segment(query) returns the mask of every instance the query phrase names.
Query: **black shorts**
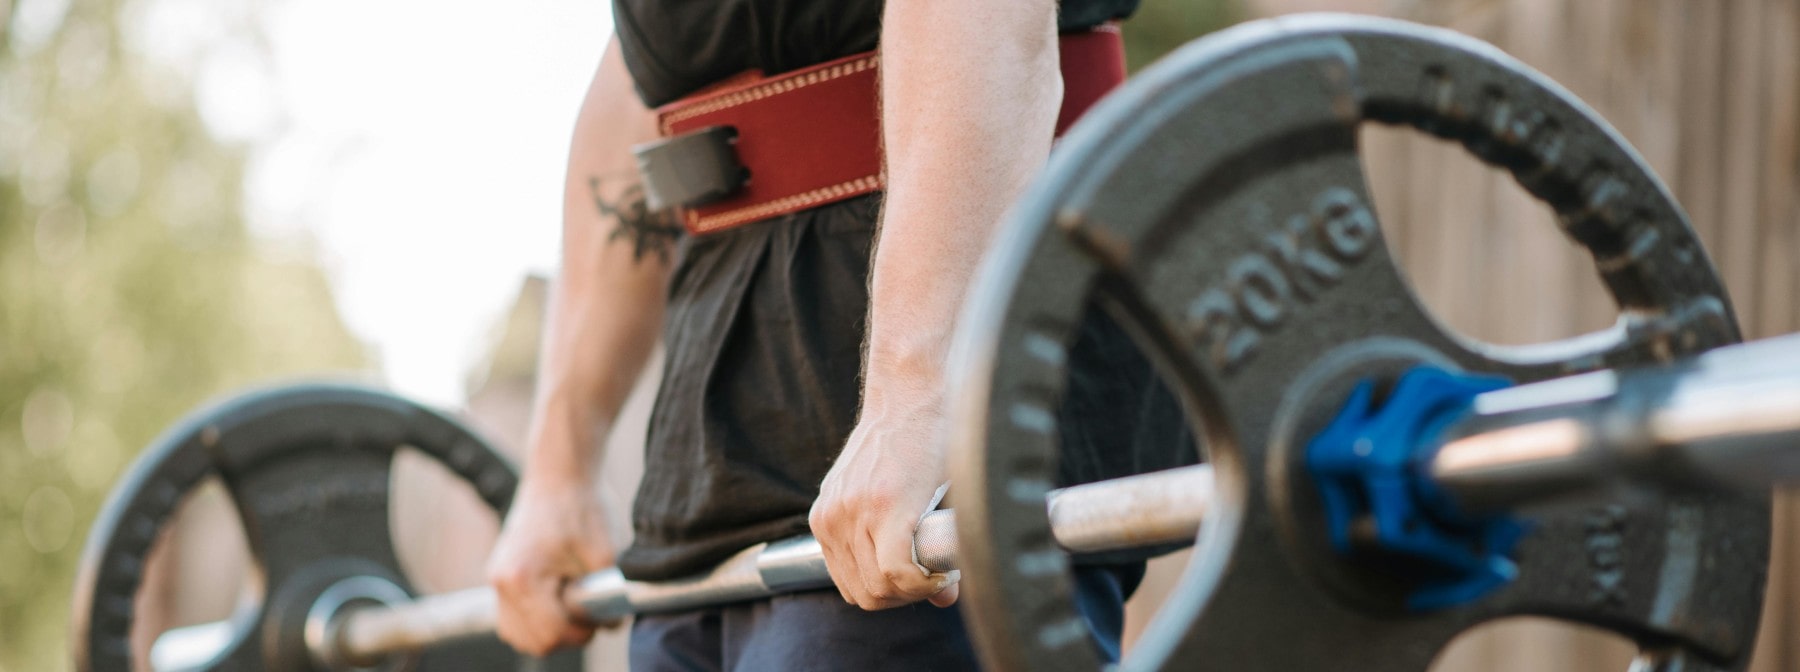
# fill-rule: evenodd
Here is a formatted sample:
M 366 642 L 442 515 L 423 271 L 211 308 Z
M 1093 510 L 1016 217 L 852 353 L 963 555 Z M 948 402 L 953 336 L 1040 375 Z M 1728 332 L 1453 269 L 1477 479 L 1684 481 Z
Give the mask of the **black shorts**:
M 959 607 L 941 608 L 922 603 L 869 613 L 845 602 L 836 591 L 812 591 L 722 608 L 676 614 L 639 616 L 633 624 L 629 641 L 630 669 L 634 672 L 835 672 L 845 670 L 861 672 L 909 671 L 954 672 L 979 670 Z M 1123 603 L 1142 578 L 1141 565 L 1139 570 L 1088 567 L 1075 570 L 1077 607 L 1090 626 L 1094 648 L 1102 660 L 1118 661 L 1123 623 Z

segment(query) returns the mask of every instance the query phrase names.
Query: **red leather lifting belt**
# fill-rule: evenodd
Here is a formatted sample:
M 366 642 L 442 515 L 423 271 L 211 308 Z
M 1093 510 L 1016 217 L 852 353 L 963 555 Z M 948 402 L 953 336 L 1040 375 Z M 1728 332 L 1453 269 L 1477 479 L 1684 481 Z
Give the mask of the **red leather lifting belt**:
M 680 211 L 685 227 L 700 235 L 881 190 L 883 183 L 877 82 L 878 56 L 872 51 L 773 77 L 737 79 L 657 109 L 660 132 L 665 138 L 712 126 L 728 126 L 737 129 L 736 152 L 738 161 L 750 171 L 749 181 L 725 199 Z M 1107 24 L 1087 32 L 1064 34 L 1059 42 L 1064 95 L 1056 130 L 1058 137 L 1092 104 L 1125 79 L 1123 44 L 1116 25 Z

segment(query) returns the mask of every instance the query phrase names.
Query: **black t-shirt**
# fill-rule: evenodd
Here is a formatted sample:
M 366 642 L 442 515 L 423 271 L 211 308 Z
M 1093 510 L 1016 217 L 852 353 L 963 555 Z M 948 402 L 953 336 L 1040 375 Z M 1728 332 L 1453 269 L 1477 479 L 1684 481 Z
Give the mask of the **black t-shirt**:
M 715 233 L 683 238 L 674 264 L 664 331 L 666 358 L 647 437 L 645 471 L 632 512 L 634 542 L 619 556 L 619 568 L 633 580 L 665 580 L 691 575 L 746 547 L 807 532 L 807 514 L 823 479 L 856 422 L 872 246 L 880 196 L 869 195 Z M 775 74 L 873 48 L 881 2 L 858 0 L 617 0 L 617 21 L 628 62 L 648 103 L 661 104 L 719 79 L 754 68 Z M 1192 463 L 1195 443 L 1185 434 L 1179 406 L 1123 331 L 1098 310 L 1090 309 L 1070 348 L 1070 380 L 1059 410 L 1062 484 L 1084 482 Z M 1129 12 L 1136 0 L 1064 0 L 1064 27 L 1088 27 Z M 1116 554 L 1087 560 L 1112 561 L 1139 557 Z
M 633 580 L 667 580 L 693 575 L 754 544 L 808 533 L 808 514 L 820 484 L 853 429 L 857 415 L 868 284 L 879 196 L 873 194 L 715 233 L 683 238 L 675 263 L 664 330 L 666 357 L 647 436 L 644 473 L 632 511 L 634 542 L 618 559 L 619 568 Z M 1059 486 L 1119 477 L 1194 463 L 1198 455 L 1175 397 L 1158 381 L 1151 363 L 1103 311 L 1090 307 L 1070 345 L 1068 382 L 1057 413 L 1061 453 Z M 1138 561 L 1156 551 L 1087 555 L 1083 564 Z
M 657 107 L 712 83 L 752 69 L 774 75 L 876 48 L 882 0 L 614 0 L 615 26 L 627 64 L 645 103 Z M 1139 0 L 1063 0 L 1058 23 L 1064 31 L 1084 29 L 1131 14 Z

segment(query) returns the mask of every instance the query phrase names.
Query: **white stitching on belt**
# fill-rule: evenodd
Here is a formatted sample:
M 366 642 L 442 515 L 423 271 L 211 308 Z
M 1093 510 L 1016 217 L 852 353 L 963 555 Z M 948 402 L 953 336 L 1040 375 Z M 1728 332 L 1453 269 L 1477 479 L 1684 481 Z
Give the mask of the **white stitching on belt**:
M 707 232 L 765 218 L 773 214 L 790 210 L 802 210 L 817 204 L 835 199 L 881 189 L 881 175 L 873 175 L 767 202 L 754 207 L 733 209 L 707 217 L 698 217 L 692 209 L 685 210 L 690 230 L 700 233 Z
M 764 83 L 714 99 L 670 111 L 660 119 L 661 133 L 666 136 L 672 134 L 673 124 L 761 100 L 776 95 L 788 93 L 813 85 L 830 81 L 878 67 L 878 55 L 872 54 L 865 57 L 795 78 L 786 78 Z

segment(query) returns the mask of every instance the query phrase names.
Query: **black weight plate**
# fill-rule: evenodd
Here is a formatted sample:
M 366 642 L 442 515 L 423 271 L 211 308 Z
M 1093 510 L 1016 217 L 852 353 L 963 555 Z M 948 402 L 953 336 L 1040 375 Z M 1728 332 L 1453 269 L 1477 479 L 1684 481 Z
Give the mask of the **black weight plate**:
M 956 345 L 953 478 L 969 486 L 958 503 L 970 622 L 986 663 L 1002 670 L 1096 670 L 1039 497 L 1055 474 L 1054 407 L 1067 373 L 1061 351 L 1087 302 L 1097 300 L 1127 325 L 1180 396 L 1217 472 L 1218 491 L 1191 565 L 1123 667 L 1129 669 L 1421 671 L 1454 636 L 1482 622 L 1517 614 L 1544 615 L 1608 628 L 1640 643 L 1654 669 L 1742 669 L 1756 628 L 1770 543 L 1766 496 L 1674 495 L 1655 501 L 1543 512 L 1520 551 L 1522 579 L 1474 605 L 1416 615 L 1397 607 L 1404 586 L 1339 560 L 1327 550 L 1313 488 L 1299 468 L 1300 448 L 1337 411 L 1358 379 L 1389 380 L 1421 361 L 1531 381 L 1607 366 L 1664 362 L 1740 339 L 1722 284 L 1667 189 L 1613 130 L 1565 90 L 1488 45 L 1451 32 L 1373 18 L 1315 15 L 1247 24 L 1194 43 L 1164 59 L 1097 106 L 1065 139 L 1043 176 L 1014 211 L 977 282 Z M 1362 174 L 1356 131 L 1364 121 L 1404 125 L 1459 142 L 1484 161 L 1506 169 L 1555 211 L 1565 233 L 1590 252 L 1623 317 L 1612 330 L 1557 344 L 1508 349 L 1471 342 L 1433 322 L 1389 256 Z
M 410 446 L 444 465 L 450 473 L 471 484 L 486 504 L 503 516 L 516 485 L 515 473 L 486 443 L 453 420 L 386 393 L 348 386 L 306 385 L 264 390 L 236 397 L 189 416 L 147 448 L 116 487 L 91 530 L 77 578 L 72 642 L 77 670 L 129 670 L 131 659 L 129 638 L 145 562 L 161 530 L 184 497 L 208 475 L 218 475 L 235 502 L 265 595 L 260 608 L 232 616 L 236 636 L 214 670 L 313 670 L 301 639 L 303 615 L 319 592 L 338 580 L 356 575 L 378 576 L 412 591 L 393 551 L 389 526 L 390 468 L 397 449 Z M 495 638 L 488 638 L 434 648 L 411 660 L 397 660 L 383 668 L 581 670 L 579 651 L 540 660 L 523 660 Z

